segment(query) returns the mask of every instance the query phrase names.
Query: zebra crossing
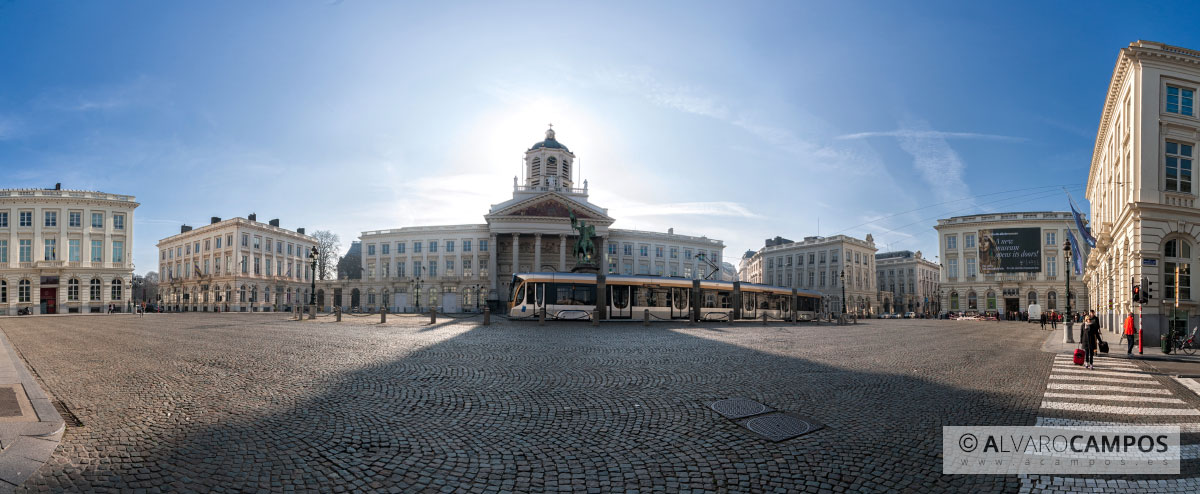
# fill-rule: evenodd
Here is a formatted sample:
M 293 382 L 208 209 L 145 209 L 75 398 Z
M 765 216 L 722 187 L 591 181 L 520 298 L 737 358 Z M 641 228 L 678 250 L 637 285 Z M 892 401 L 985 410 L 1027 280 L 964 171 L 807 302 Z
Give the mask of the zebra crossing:
M 1129 360 L 1098 355 L 1091 370 L 1075 365 L 1070 354 L 1056 354 L 1036 422 L 1037 426 L 1110 426 L 1133 425 L 1172 425 L 1181 427 L 1181 455 L 1185 465 L 1200 458 L 1200 446 L 1195 435 L 1200 434 L 1200 410 L 1177 396 L 1155 376 L 1148 374 Z M 1021 492 L 1200 492 L 1200 478 L 1190 478 L 1137 480 L 1126 480 L 1043 476 L 1021 476 Z M 1200 395 L 1200 381 L 1177 379 L 1182 384 Z

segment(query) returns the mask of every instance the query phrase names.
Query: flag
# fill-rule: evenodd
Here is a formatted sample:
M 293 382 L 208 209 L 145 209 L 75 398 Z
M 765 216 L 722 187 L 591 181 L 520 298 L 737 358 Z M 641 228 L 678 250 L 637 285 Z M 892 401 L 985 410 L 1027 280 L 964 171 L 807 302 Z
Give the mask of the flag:
M 1072 198 L 1068 193 L 1068 198 L 1075 223 L 1080 234 L 1087 246 L 1093 248 L 1096 246 L 1096 242 L 1087 225 L 1087 221 L 1078 210 Z
M 200 277 L 201 276 L 199 264 L 194 264 L 194 273 L 196 277 Z
M 1080 277 L 1083 273 L 1083 252 L 1084 246 L 1080 245 L 1076 240 L 1070 229 L 1066 229 L 1068 240 L 1072 246 L 1070 263 L 1074 268 L 1075 274 Z

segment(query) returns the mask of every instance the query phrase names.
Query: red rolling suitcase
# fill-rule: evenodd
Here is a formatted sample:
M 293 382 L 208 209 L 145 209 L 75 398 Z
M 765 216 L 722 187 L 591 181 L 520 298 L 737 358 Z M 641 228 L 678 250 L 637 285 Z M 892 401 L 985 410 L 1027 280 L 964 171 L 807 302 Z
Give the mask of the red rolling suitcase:
M 1085 351 L 1082 349 L 1075 349 L 1074 351 L 1073 360 L 1074 364 L 1082 366 L 1084 364 L 1085 356 Z

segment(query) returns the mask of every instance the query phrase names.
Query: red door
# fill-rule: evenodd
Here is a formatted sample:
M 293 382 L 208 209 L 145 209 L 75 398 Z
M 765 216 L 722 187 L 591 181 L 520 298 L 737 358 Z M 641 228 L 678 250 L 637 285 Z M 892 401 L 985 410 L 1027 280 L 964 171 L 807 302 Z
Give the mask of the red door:
M 56 314 L 57 288 L 41 288 L 40 293 L 40 297 L 45 309 L 43 313 L 48 314 Z

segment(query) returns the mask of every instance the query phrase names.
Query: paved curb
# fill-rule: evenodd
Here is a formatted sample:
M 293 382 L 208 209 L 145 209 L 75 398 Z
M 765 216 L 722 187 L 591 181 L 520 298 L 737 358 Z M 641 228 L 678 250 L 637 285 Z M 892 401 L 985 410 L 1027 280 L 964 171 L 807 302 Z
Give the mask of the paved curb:
M 39 419 L 39 422 L 14 422 L 0 423 L 0 444 L 3 448 L 0 452 L 0 494 L 12 492 L 47 462 L 60 443 L 65 429 L 65 422 L 55 408 L 49 396 L 41 389 L 1 330 L 0 331 L 0 345 L 4 346 L 0 357 L 10 359 L 16 371 L 17 380 L 24 388 L 31 404 Z

